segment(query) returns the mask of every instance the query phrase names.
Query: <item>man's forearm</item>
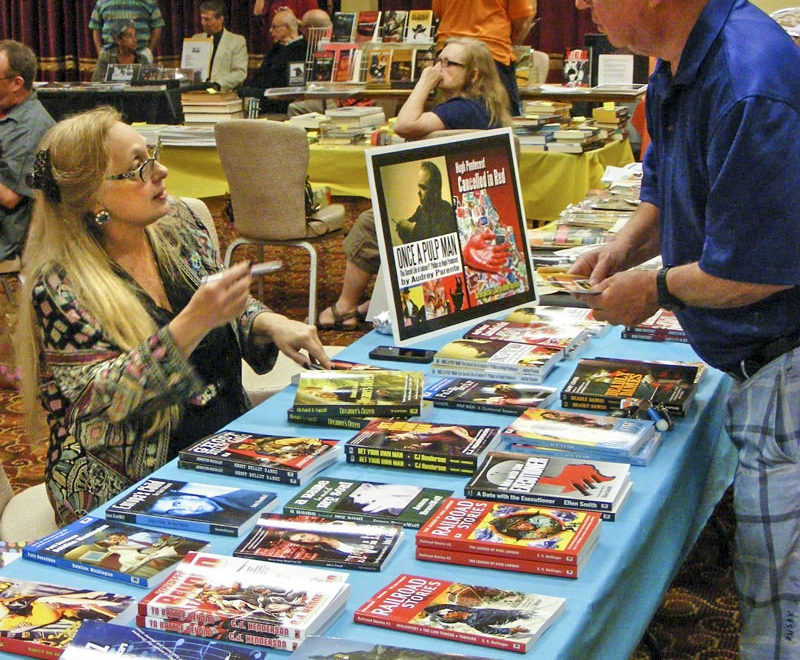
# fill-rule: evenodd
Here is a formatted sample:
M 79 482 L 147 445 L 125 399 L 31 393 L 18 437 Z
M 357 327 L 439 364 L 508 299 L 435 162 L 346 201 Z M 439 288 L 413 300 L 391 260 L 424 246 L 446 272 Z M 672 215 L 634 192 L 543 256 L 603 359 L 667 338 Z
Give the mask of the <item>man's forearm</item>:
M 735 281 L 721 278 L 706 273 L 700 269 L 697 262 L 671 268 L 667 274 L 667 286 L 670 293 L 689 306 L 720 309 L 740 307 L 752 304 L 775 293 L 793 287 L 788 285 L 761 284 Z

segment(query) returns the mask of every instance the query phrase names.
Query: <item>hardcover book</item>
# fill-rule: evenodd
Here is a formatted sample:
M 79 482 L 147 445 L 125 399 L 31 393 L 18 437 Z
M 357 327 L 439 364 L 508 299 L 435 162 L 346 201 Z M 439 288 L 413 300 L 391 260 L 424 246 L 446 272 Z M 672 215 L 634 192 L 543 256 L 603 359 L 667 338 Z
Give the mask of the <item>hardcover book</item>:
M 617 410 L 623 400 L 630 398 L 650 401 L 654 405 L 663 405 L 670 414 L 684 416 L 696 392 L 697 366 L 674 363 L 665 363 L 605 358 L 580 359 L 575 370 L 561 393 L 561 403 L 565 407 L 591 408 L 601 410 Z
M 537 408 L 529 408 L 503 431 L 503 440 L 507 443 L 527 443 L 569 450 L 577 448 L 594 451 L 598 457 L 612 455 L 630 456 L 636 452 L 643 443 L 655 433 L 655 426 L 652 420 L 645 420 L 578 413 L 568 411 Z
M 26 559 L 146 588 L 151 587 L 158 583 L 190 552 L 199 550 L 207 545 L 206 541 L 146 529 L 105 520 L 91 516 L 87 516 L 69 525 L 25 546 L 22 553 Z
M 341 416 L 350 415 L 359 417 L 372 416 L 407 416 L 420 415 L 422 408 L 423 375 L 421 371 L 402 371 L 392 370 L 376 371 L 362 370 L 352 371 L 333 370 L 301 373 L 293 406 L 295 413 L 331 414 Z
M 403 528 L 398 525 L 376 525 L 342 521 L 335 521 L 313 516 L 301 516 L 287 517 L 276 515 L 262 516 L 247 538 L 233 552 L 233 556 L 287 563 L 294 563 L 360 570 L 380 571 L 399 546 L 403 536 Z
M 518 415 L 531 407 L 546 407 L 557 399 L 557 390 L 551 387 L 521 383 L 490 382 L 467 378 L 443 378 L 430 383 L 423 392 L 423 397 L 431 401 L 435 407 L 462 409 L 509 415 Z
M 415 43 L 432 43 L 432 38 L 433 12 L 430 10 L 411 10 L 408 14 L 407 22 L 406 37 L 405 41 Z
M 592 546 L 599 531 L 601 522 L 599 513 L 590 511 L 577 511 L 547 507 L 491 502 L 482 500 L 449 498 L 417 533 L 416 544 L 422 547 L 456 550 L 455 551 L 561 564 L 576 564 L 581 556 Z
M 393 582 L 377 593 L 354 613 L 354 622 L 361 623 L 524 653 L 530 650 L 531 646 L 562 612 L 565 605 L 564 598 L 449 582 L 445 580 L 401 574 Z
M 499 320 L 487 320 L 470 329 L 464 336 L 471 339 L 496 339 L 511 342 L 540 345 L 545 347 L 564 350 L 566 355 L 571 355 L 579 345 L 586 341 L 590 335 L 586 329 L 578 325 L 559 325 L 548 322 L 534 321 L 527 323 L 515 323 Z
M 57 659 L 75 636 L 84 620 L 113 621 L 123 624 L 129 621 L 135 612 L 136 600 L 131 597 L 113 593 L 68 587 L 39 582 L 20 580 L 4 576 L 0 584 L 0 602 L 3 606 L 0 610 L 0 651 L 39 658 Z
M 507 452 L 491 452 L 464 489 L 465 496 L 470 498 L 584 510 L 610 510 L 617 505 L 630 478 L 630 465 L 594 460 L 590 461 L 538 456 Z
M 357 12 L 334 12 L 332 20 L 332 30 L 330 40 L 335 43 L 346 43 L 354 41 L 357 18 Z
M 180 452 L 179 458 L 187 465 L 203 464 L 220 468 L 221 473 L 298 485 L 302 485 L 314 474 L 335 461 L 340 451 L 337 440 L 306 437 L 276 436 L 225 430 L 210 435 Z
M 265 652 L 210 639 L 203 640 L 193 639 L 178 635 L 88 620 L 81 625 L 73 641 L 68 645 L 59 660 L 99 660 L 103 658 L 130 658 L 134 660 L 154 659 L 173 660 L 210 660 L 214 658 L 230 660 L 263 660 Z
M 410 528 L 419 528 L 453 491 L 402 484 L 392 484 L 333 478 L 317 478 L 302 491 L 293 497 L 284 507 L 283 513 L 287 516 L 311 515 L 331 519 L 364 522 L 385 522 L 397 524 Z
M 307 639 L 300 648 L 290 656 L 288 660 L 464 660 L 491 660 L 483 657 L 428 651 L 403 647 L 392 646 L 360 640 L 359 641 L 322 636 Z
M 132 492 L 113 503 L 106 509 L 106 517 L 111 520 L 151 524 L 163 527 L 231 536 L 238 536 L 257 519 L 259 515 L 273 508 L 277 502 L 275 493 L 206 484 L 150 478 L 139 484 Z
M 358 15 L 355 38 L 355 43 L 360 43 L 374 41 L 378 41 L 380 35 L 381 11 L 359 11 Z
M 171 576 L 139 602 L 138 615 L 145 617 L 156 617 L 179 622 L 187 622 L 255 633 L 298 639 L 321 632 L 331 615 L 346 602 L 349 592 L 346 573 L 302 566 L 290 566 L 206 553 L 189 553 Z
M 403 42 L 405 35 L 405 31 L 408 11 L 404 10 L 389 10 L 383 12 L 381 28 L 381 40 L 386 43 L 396 43 Z
M 348 462 L 383 465 L 386 458 L 401 460 L 406 468 L 424 470 L 442 471 L 459 474 L 473 474 L 480 462 L 500 441 L 500 427 L 485 426 L 451 425 L 376 418 L 372 420 L 356 435 L 345 443 L 345 452 Z

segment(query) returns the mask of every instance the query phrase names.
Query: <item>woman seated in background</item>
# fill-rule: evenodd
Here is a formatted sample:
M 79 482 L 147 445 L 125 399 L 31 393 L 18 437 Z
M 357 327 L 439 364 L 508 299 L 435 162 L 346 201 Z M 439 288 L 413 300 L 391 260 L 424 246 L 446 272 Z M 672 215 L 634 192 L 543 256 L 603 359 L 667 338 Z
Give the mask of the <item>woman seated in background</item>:
M 98 57 L 95 70 L 92 76 L 92 82 L 104 82 L 109 64 L 133 64 L 137 63 L 148 65 L 152 64 L 153 59 L 151 51 L 147 47 L 137 52 L 137 40 L 134 20 L 124 19 L 115 22 L 111 29 L 111 35 L 115 45 L 107 49 L 102 50 Z
M 50 436 L 45 479 L 59 525 L 77 519 L 176 456 L 180 449 L 228 424 L 250 406 L 240 380 L 242 356 L 261 374 L 271 368 L 280 350 L 301 365 L 311 360 L 330 366 L 315 328 L 274 313 L 249 295 L 251 279 L 247 262 L 222 271 L 217 252 L 204 225 L 181 200 L 166 197 L 166 169 L 148 149 L 142 137 L 111 108 L 99 108 L 59 122 L 44 136 L 35 159 L 31 185 L 38 190 L 24 254 L 24 280 L 18 337 L 23 373 L 23 391 L 33 429 L 37 394 L 47 414 Z
M 488 47 L 478 40 L 466 38 L 453 38 L 447 40 L 434 65 L 423 70 L 417 83 L 399 112 L 394 127 L 395 133 L 407 139 L 420 138 L 436 130 L 451 129 L 485 129 L 511 125 L 509 102 Z M 321 329 L 355 330 L 366 315 L 369 302 L 361 303 L 362 296 L 373 275 L 377 273 L 380 261 L 373 212 L 370 208 L 358 217 L 343 243 L 346 260 L 343 284 L 338 300 L 319 314 L 316 324 Z M 426 101 L 432 90 L 436 90 L 435 105 L 429 112 L 424 109 Z

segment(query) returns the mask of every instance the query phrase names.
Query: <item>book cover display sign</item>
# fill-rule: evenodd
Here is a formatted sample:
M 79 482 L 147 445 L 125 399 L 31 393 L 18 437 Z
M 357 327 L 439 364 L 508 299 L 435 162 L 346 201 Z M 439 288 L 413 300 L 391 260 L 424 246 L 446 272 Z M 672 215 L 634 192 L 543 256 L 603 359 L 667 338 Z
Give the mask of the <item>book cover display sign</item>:
M 386 265 L 386 284 L 395 343 L 403 344 L 470 324 L 491 314 L 536 301 L 536 294 L 511 129 L 496 129 L 409 144 L 395 145 L 366 151 L 367 166 L 382 263 Z

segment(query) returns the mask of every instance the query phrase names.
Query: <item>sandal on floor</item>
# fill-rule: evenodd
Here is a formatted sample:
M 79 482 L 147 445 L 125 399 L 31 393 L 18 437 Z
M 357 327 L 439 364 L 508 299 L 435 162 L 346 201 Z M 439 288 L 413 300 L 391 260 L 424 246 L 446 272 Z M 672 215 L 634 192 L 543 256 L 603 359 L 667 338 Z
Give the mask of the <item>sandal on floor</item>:
M 334 322 L 329 324 L 324 324 L 320 322 L 321 311 L 316 321 L 316 327 L 321 330 L 330 330 L 353 331 L 358 329 L 358 321 L 356 312 L 349 312 L 342 314 L 339 313 L 335 303 L 326 309 L 330 309 L 334 320 Z M 344 323 L 351 319 L 356 319 L 356 323 L 352 324 L 346 324 Z
M 361 322 L 366 322 L 366 318 L 369 311 L 370 301 L 365 301 L 365 302 L 357 306 L 355 313 L 356 318 Z

